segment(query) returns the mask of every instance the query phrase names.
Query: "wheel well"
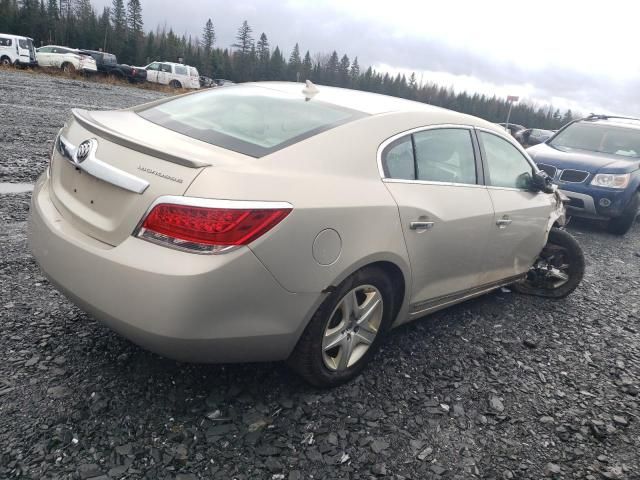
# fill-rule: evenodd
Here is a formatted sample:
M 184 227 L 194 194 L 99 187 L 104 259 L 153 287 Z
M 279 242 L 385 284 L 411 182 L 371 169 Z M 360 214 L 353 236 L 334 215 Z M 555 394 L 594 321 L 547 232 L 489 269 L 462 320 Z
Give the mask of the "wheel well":
M 393 314 L 394 320 L 399 311 L 402 306 L 405 294 L 405 281 L 403 273 L 397 265 L 388 261 L 379 261 L 365 266 L 362 268 L 375 267 L 382 269 L 390 278 L 394 287 L 393 289 L 394 297 L 394 310 Z

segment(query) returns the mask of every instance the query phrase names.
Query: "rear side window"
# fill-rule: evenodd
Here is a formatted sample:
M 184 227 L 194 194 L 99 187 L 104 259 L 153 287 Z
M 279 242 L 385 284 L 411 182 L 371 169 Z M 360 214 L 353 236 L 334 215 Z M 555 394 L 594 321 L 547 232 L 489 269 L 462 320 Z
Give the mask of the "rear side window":
M 394 179 L 415 180 L 415 162 L 413 152 L 413 147 L 410 135 L 396 140 L 387 146 L 383 154 L 383 162 L 385 177 Z
M 179 66 L 177 65 L 173 68 L 175 68 L 175 74 L 180 75 L 187 75 L 187 68 L 184 66 Z
M 468 129 L 443 129 L 425 130 L 396 140 L 386 147 L 382 156 L 383 167 L 386 178 L 448 183 L 477 184 L 476 163 L 471 133 Z
M 509 142 L 496 135 L 484 132 L 478 132 L 482 144 L 484 149 L 484 154 L 488 169 L 487 185 L 509 188 L 526 189 L 530 186 L 530 182 L 532 177 L 533 168 L 521 152 Z
M 8 38 L 0 38 L 0 46 L 3 46 L 8 47 L 12 45 L 12 39 Z
M 470 131 L 466 129 L 437 129 L 418 132 L 414 136 L 416 163 L 416 176 L 418 180 L 431 181 L 450 183 L 476 184 L 476 176 L 475 158 Z
M 167 64 L 161 64 L 160 67 L 160 71 L 165 72 L 171 73 L 172 72 L 171 67 L 171 65 Z
M 306 101 L 302 92 L 298 95 L 280 92 L 264 87 L 238 85 L 223 89 L 210 90 L 198 94 L 175 98 L 161 104 L 139 110 L 138 114 L 147 120 L 177 132 L 205 142 L 254 157 L 260 157 L 301 141 L 317 134 L 366 115 L 361 112 L 314 100 Z

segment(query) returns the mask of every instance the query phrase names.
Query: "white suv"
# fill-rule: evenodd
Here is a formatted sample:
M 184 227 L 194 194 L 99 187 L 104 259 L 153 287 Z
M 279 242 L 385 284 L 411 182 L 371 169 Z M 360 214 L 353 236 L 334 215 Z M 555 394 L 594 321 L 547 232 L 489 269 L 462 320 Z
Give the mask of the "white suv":
M 37 64 L 32 38 L 8 34 L 0 34 L 0 64 L 5 66 L 12 65 L 25 65 L 34 66 Z
M 147 72 L 147 81 L 160 84 L 167 85 L 174 88 L 200 89 L 199 73 L 196 68 L 184 64 L 169 62 L 153 62 L 144 68 Z
M 96 62 L 91 56 L 82 54 L 76 49 L 51 45 L 37 48 L 36 55 L 38 65 L 42 67 L 50 67 L 59 68 L 68 73 L 78 70 L 96 72 L 97 68 Z

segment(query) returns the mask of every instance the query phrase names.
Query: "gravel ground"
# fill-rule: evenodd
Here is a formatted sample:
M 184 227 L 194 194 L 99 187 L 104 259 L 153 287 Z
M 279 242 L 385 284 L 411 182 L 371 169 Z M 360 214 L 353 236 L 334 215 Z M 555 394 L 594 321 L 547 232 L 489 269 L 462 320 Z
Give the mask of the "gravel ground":
M 280 364 L 209 366 L 176 363 L 146 352 L 98 324 L 55 291 L 42 276 L 29 253 L 26 241 L 26 221 L 29 194 L 0 195 L 0 478 L 41 478 L 258 479 L 479 478 L 496 479 L 585 478 L 640 479 L 640 416 L 638 392 L 640 385 L 639 265 L 640 225 L 624 238 L 610 236 L 593 224 L 577 223 L 570 228 L 584 247 L 588 266 L 583 285 L 566 300 L 553 301 L 523 296 L 503 290 L 446 310 L 393 331 L 368 370 L 354 382 L 330 391 L 318 391 L 304 384 Z M 73 106 L 122 107 L 153 98 L 152 92 L 71 81 L 39 75 L 1 71 L 2 127 L 0 181 L 32 181 L 45 166 L 47 146 Z

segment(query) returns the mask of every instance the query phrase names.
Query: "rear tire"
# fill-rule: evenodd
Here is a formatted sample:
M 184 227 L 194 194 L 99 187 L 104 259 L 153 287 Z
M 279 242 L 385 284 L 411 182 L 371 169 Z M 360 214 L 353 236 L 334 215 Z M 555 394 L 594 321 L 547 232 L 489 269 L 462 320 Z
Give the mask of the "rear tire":
M 634 223 L 638 214 L 638 209 L 640 205 L 640 194 L 636 192 L 621 216 L 609 220 L 606 228 L 608 232 L 618 235 L 624 235 L 630 230 Z
M 171 80 L 169 84 L 170 87 L 176 89 L 182 88 L 182 84 L 179 81 L 175 80 Z
M 566 231 L 556 228 L 552 228 L 545 246 L 524 280 L 513 285 L 514 289 L 520 293 L 556 299 L 565 297 L 575 290 L 583 278 L 585 267 L 584 255 L 580 246 L 573 236 Z
M 367 267 L 355 273 L 343 281 L 323 302 L 311 319 L 287 362 L 290 367 L 309 383 L 318 387 L 335 387 L 348 381 L 361 373 L 379 346 L 393 319 L 394 305 L 393 284 L 383 270 L 373 267 Z
M 66 62 L 61 65 L 61 67 L 62 71 L 67 74 L 73 74 L 76 70 L 75 66 L 72 64 L 68 62 Z

